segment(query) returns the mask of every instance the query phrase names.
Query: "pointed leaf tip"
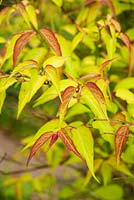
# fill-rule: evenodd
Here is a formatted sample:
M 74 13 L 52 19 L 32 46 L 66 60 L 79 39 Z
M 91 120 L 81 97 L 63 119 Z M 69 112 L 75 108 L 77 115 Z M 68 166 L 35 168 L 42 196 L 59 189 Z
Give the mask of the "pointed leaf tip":
M 60 121 L 61 121 L 65 118 L 64 117 L 66 114 L 68 107 L 69 103 L 71 100 L 75 92 L 76 88 L 72 86 L 70 86 L 66 88 L 63 92 L 61 96 L 62 101 L 60 105 L 59 110 Z
M 97 100 L 103 102 L 101 103 L 105 104 L 105 99 L 103 94 L 99 87 L 95 84 L 97 83 L 91 82 L 87 82 L 86 85 L 88 88 L 93 94 Z
M 69 136 L 65 130 L 65 129 L 62 128 L 58 133 L 59 136 L 65 145 L 68 150 L 73 152 L 75 154 L 80 158 L 83 160 L 85 159 L 81 156 L 81 155 L 76 148 L 76 146 L 75 146 L 73 141 Z
M 29 163 L 32 158 L 40 147 L 46 143 L 53 135 L 55 133 L 51 132 L 47 132 L 43 134 L 36 140 L 36 141 L 33 145 L 30 151 L 29 158 L 28 156 L 27 163 L 27 167 Z M 53 143 L 55 142 L 54 140 Z M 51 145 L 52 147 L 52 144 Z
M 130 134 L 129 127 L 126 125 L 124 125 L 120 127 L 116 132 L 114 142 L 115 148 L 115 152 L 117 163 L 118 165 L 120 161 L 121 152 L 122 153 L 123 151 L 128 138 L 129 132 Z
M 51 47 L 57 54 L 57 55 L 61 56 L 62 55 L 60 45 L 55 35 L 50 29 L 46 28 L 42 28 L 41 30 L 40 28 L 40 32 L 44 37 Z
M 21 51 L 25 46 L 28 42 L 30 38 L 33 34 L 34 34 L 36 33 L 32 30 L 28 30 L 28 31 L 23 32 L 19 38 L 17 39 L 14 47 L 13 56 L 13 64 L 15 67 L 17 60 L 17 59 Z

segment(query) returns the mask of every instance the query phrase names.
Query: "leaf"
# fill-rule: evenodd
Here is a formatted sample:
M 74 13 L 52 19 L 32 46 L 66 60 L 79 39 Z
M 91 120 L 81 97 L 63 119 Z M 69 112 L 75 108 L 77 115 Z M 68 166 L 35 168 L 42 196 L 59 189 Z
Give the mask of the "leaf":
M 60 121 L 59 123 L 59 119 L 54 119 L 52 120 L 51 120 L 44 124 L 37 132 L 34 136 L 32 140 L 25 146 L 23 150 L 27 149 L 28 148 L 34 144 L 39 137 L 43 134 L 47 132 L 57 132 L 57 131 L 61 129 L 59 128 L 64 128 L 66 125 L 64 121 L 61 125 L 61 127 L 59 127 Z
M 31 78 L 29 82 L 23 82 L 21 85 L 21 87 L 19 95 L 19 100 L 18 109 L 17 118 L 18 118 L 21 112 L 26 104 L 27 103 L 31 100 L 34 95 L 43 84 L 46 79 L 46 76 L 44 76 L 38 75 L 37 69 L 32 69 L 31 74 Z
M 134 58 L 133 60 L 134 56 L 134 43 L 132 43 L 130 47 L 130 51 L 129 62 L 129 75 L 131 76 L 134 71 Z
M 51 100 L 56 98 L 58 95 L 57 91 L 56 91 L 54 86 L 53 85 L 45 91 L 36 101 L 34 106 L 36 107 L 37 106 L 41 104 L 43 104 Z M 60 92 L 64 90 L 66 87 L 70 86 L 70 85 L 75 87 L 77 85 L 76 82 L 72 81 L 74 80 L 64 79 L 66 80 L 60 80 L 59 84 Z
M 14 35 L 9 41 L 8 39 L 6 46 L 7 44 L 6 48 L 6 52 L 2 61 L 1 65 L 3 65 L 5 61 L 11 57 L 13 53 L 14 46 L 16 41 L 20 36 L 20 34 L 18 34 Z
M 30 152 L 27 162 L 27 167 L 29 163 L 32 158 L 40 147 L 44 144 L 51 138 L 54 133 L 52 132 L 47 132 L 43 134 L 36 140 L 36 141 L 32 147 L 30 151 Z
M 112 171 L 113 173 L 112 168 L 112 167 L 104 161 L 101 167 L 101 171 L 100 169 L 103 180 L 104 186 L 105 186 L 110 182 L 112 177 Z
M 116 90 L 116 96 L 126 101 L 127 101 L 128 104 L 133 104 L 134 102 L 134 94 L 130 91 L 128 89 L 122 88 L 120 88 Z
M 75 145 L 77 149 L 80 153 L 82 157 L 86 160 L 87 165 L 93 177 L 98 181 L 98 180 L 95 175 L 94 172 L 94 143 L 92 135 L 90 129 L 84 126 L 81 126 L 77 127 L 77 129 L 72 129 L 72 138 Z
M 102 92 L 98 86 L 93 82 L 88 82 L 85 84 L 87 87 L 92 93 L 100 105 L 100 106 L 102 109 L 105 115 L 107 115 L 106 112 L 106 104 L 104 96 Z
M 129 129 L 127 125 L 124 125 L 122 126 L 116 131 L 115 136 L 114 142 L 115 146 L 115 152 L 117 163 L 118 165 L 120 161 L 121 152 L 122 153 L 126 144 L 128 137 L 129 133 L 130 133 Z
M 125 165 L 125 163 L 121 161 L 120 162 L 119 166 L 118 164 L 117 166 L 117 161 L 115 157 L 116 156 L 113 156 L 109 157 L 110 158 L 106 161 L 111 167 L 112 165 L 112 168 L 123 173 L 128 176 L 132 176 L 131 177 L 134 175 L 130 172 L 128 165 Z
M 94 195 L 101 199 L 109 200 L 113 200 L 113 199 L 117 200 L 121 200 L 123 197 L 123 191 L 122 187 L 117 184 L 109 184 L 111 185 L 103 186 L 102 186 L 94 190 L 93 193 Z
M 2 106 L 3 108 L 4 101 L 6 97 L 6 93 L 7 92 L 4 91 L 0 92 L 0 113 L 1 115 Z
M 59 132 L 58 130 L 58 135 L 59 137 L 63 142 L 69 151 L 71 151 L 75 154 L 82 159 L 84 159 L 82 157 L 76 148 L 73 141 L 69 136 L 65 130 L 65 129 L 62 128 Z
M 62 100 L 62 101 L 59 108 L 59 115 L 60 121 L 63 121 L 64 117 L 66 114 L 68 107 L 69 103 L 71 100 L 75 92 L 76 88 L 72 86 L 70 86 L 66 88 L 63 92 L 61 96 Z
M 113 25 L 114 25 L 115 29 L 119 32 L 121 32 L 121 27 L 120 23 L 116 20 L 112 18 L 110 19 L 112 20 L 110 20 Z
M 100 120 L 96 121 L 98 120 L 92 122 L 93 129 L 94 128 L 99 129 L 100 133 L 101 133 L 103 138 L 107 141 L 110 142 L 111 145 L 113 145 L 113 136 L 104 134 L 106 132 L 113 132 L 113 129 L 107 117 L 102 110 L 99 103 L 92 93 L 88 88 L 84 86 L 85 87 L 83 87 L 81 92 L 80 103 L 85 104 L 86 104 L 87 107 L 90 108 L 93 113 L 96 117 L 100 119 L 104 119 L 104 122 L 103 120 L 99 121 Z M 89 111 L 90 113 L 90 110 Z
M 103 72 L 108 65 L 113 61 L 116 59 L 115 58 L 107 60 L 100 65 L 100 72 Z
M 18 7 L 18 8 L 22 16 L 29 27 L 30 29 L 31 27 L 31 25 L 29 21 L 29 17 L 24 4 L 21 2 L 18 4 L 17 3 Z
M 47 65 L 52 65 L 53 67 L 58 68 L 62 66 L 67 59 L 67 57 L 57 56 L 52 56 L 46 60 L 45 61 L 43 64 L 44 69 Z
M 126 35 L 128 34 L 120 33 L 120 38 L 124 43 L 127 47 L 130 52 L 130 40 L 128 36 Z
M 62 55 L 59 43 L 55 35 L 50 29 L 46 28 L 42 28 L 41 30 L 40 28 L 40 32 L 44 37 L 51 47 L 57 54 L 57 55 L 61 56 Z
M 60 91 L 59 84 L 59 80 L 58 75 L 56 70 L 53 66 L 49 65 L 47 65 L 44 70 L 52 82 L 56 89 L 60 99 L 62 102 Z
M 124 78 L 124 79 L 119 81 L 116 86 L 115 89 L 115 91 L 120 88 L 130 89 L 134 88 L 134 78 L 132 77 L 126 77 L 128 78 Z
M 78 45 L 81 41 L 82 40 L 85 33 L 81 32 L 80 32 L 73 38 L 72 43 L 72 51 L 74 51 L 74 50 Z
M 63 3 L 63 0 L 51 0 L 59 7 L 61 7 Z
M 37 17 L 36 14 L 35 9 L 32 5 L 28 5 L 27 4 L 26 9 L 28 15 L 28 19 L 27 20 L 31 19 L 30 20 L 35 29 L 38 29 Z
M 15 67 L 17 60 L 17 59 L 21 51 L 25 46 L 28 42 L 31 36 L 35 34 L 36 33 L 32 30 L 28 30 L 28 31 L 23 32 L 19 38 L 17 39 L 14 47 L 13 58 L 13 64 Z
M 0 80 L 0 92 L 3 92 L 4 91 L 16 82 L 16 79 L 12 77 L 6 77 L 8 78 L 4 78 Z
M 27 60 L 29 61 L 24 61 L 18 64 L 13 70 L 10 76 L 11 77 L 13 77 L 15 74 L 23 72 L 24 70 L 32 68 L 37 67 L 37 62 L 33 60 Z
M 70 119 L 69 118 L 74 116 L 77 115 L 78 115 L 89 112 L 89 109 L 85 106 L 79 103 L 76 104 L 70 108 L 66 116 L 66 119 Z

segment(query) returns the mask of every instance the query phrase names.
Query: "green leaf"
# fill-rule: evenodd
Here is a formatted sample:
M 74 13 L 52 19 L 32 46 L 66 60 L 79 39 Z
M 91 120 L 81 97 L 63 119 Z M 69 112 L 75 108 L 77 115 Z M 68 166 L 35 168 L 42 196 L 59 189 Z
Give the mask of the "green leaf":
M 15 83 L 16 81 L 16 79 L 12 77 L 8 77 L 6 78 L 0 79 L 0 93 L 4 91 L 9 87 Z
M 94 143 L 91 131 L 90 130 L 90 129 L 84 126 L 79 126 L 81 127 L 77 127 L 77 129 L 72 129 L 72 138 L 77 150 L 78 150 L 78 151 L 86 161 L 88 167 L 93 177 L 99 182 L 94 173 Z
M 27 21 L 30 20 L 30 21 L 36 30 L 37 28 L 38 30 L 37 16 L 36 15 L 35 8 L 31 5 L 27 5 L 26 8 L 26 12 L 27 10 L 28 17 Z
M 15 67 L 10 76 L 11 77 L 13 77 L 15 74 L 23 72 L 24 70 L 36 67 L 37 69 L 37 65 L 36 61 L 32 60 L 27 60 L 29 61 L 24 61 L 20 63 Z
M 117 90 L 118 89 L 123 88 L 127 89 L 131 89 L 134 88 L 134 78 L 132 77 L 126 77 L 128 78 L 124 78 L 124 79 L 119 81 L 116 86 L 115 89 L 116 92 Z
M 19 100 L 18 109 L 17 118 L 18 118 L 21 112 L 26 104 L 27 103 L 31 100 L 34 95 L 43 84 L 46 79 L 46 76 L 42 76 L 38 75 L 37 69 L 33 69 L 32 71 L 31 69 L 31 78 L 29 82 L 23 82 L 21 85 L 21 87 L 19 95 Z
M 45 91 L 36 101 L 34 105 L 35 107 L 41 104 L 43 104 L 51 100 L 56 98 L 58 95 L 57 91 L 53 85 Z M 66 87 L 71 86 L 72 86 L 76 87 L 77 83 L 72 80 L 66 79 L 65 80 L 61 80 L 59 83 L 60 92 L 62 92 Z
M 101 167 L 101 173 L 103 180 L 104 186 L 105 186 L 111 181 L 112 175 L 112 169 L 110 165 L 109 165 L 105 162 L 104 162 Z
M 76 104 L 69 109 L 67 114 L 65 118 L 68 119 L 71 117 L 76 116 L 74 115 L 79 115 L 84 113 L 89 112 L 89 109 L 85 106 L 79 103 Z
M 59 7 L 61 7 L 63 3 L 63 0 L 52 0 L 52 2 L 53 2 Z
M 101 108 L 104 113 L 104 114 L 106 117 L 107 118 L 106 108 L 106 104 L 104 96 L 102 92 L 98 86 L 93 82 L 88 82 L 85 84 L 90 91 L 96 99 L 98 102 Z
M 121 161 L 120 160 L 120 164 L 118 166 L 117 164 L 115 156 L 111 156 L 106 162 L 111 166 L 112 166 L 112 168 L 125 174 L 131 177 L 133 176 L 133 175 L 130 171 L 127 165 L 124 165 L 126 164 Z
M 34 136 L 32 140 L 25 146 L 23 150 L 24 150 L 32 146 L 41 135 L 47 132 L 56 132 L 60 130 L 60 129 L 65 127 L 66 125 L 64 121 L 61 125 L 61 127 L 59 127 L 60 122 L 59 119 L 54 119 L 52 120 L 51 120 L 44 124 L 38 131 Z
M 82 104 L 86 104 L 91 110 L 95 116 L 96 117 L 99 119 L 103 119 L 99 121 L 96 121 L 98 120 L 92 122 L 92 126 L 95 128 L 99 129 L 100 133 L 102 134 L 103 138 L 111 143 L 112 146 L 113 144 L 113 136 L 107 134 L 107 135 L 103 133 L 109 132 L 113 132 L 113 129 L 110 124 L 106 115 L 101 108 L 100 104 L 99 103 L 91 92 L 85 87 L 84 86 L 81 92 L 81 96 L 80 101 Z
M 56 89 L 60 99 L 61 101 L 61 97 L 59 85 L 59 78 L 56 70 L 53 66 L 49 65 L 47 65 L 44 70 L 48 76 L 49 78 L 52 82 Z
M 123 152 L 121 157 L 125 162 L 129 163 L 134 164 L 134 150 L 133 152 L 134 148 L 134 144 L 130 144 L 132 145 L 128 146 L 125 152 Z
M 98 197 L 104 200 L 114 200 L 112 199 L 117 200 L 121 200 L 123 197 L 123 191 L 122 187 L 116 184 L 110 184 L 112 185 L 104 186 L 100 187 L 95 190 L 94 191 L 93 193 Z
M 76 48 L 83 38 L 84 34 L 83 32 L 80 32 L 73 38 L 72 43 L 72 50 L 73 52 L 75 48 Z
M 129 104 L 133 104 L 134 102 L 134 94 L 132 92 L 125 88 L 118 88 L 120 89 L 116 89 L 116 96 L 124 100 Z
M 11 57 L 13 53 L 14 46 L 16 41 L 20 36 L 20 34 L 17 34 L 10 39 L 12 40 L 7 41 L 7 45 L 6 52 L 2 61 L 2 64 L 0 65 L 3 65 L 5 61 Z
M 29 27 L 30 29 L 31 27 L 31 23 L 30 25 L 29 17 L 24 4 L 22 2 L 18 4 L 18 8 L 22 16 Z
M 56 68 L 61 67 L 67 59 L 67 57 L 57 56 L 52 56 L 46 60 L 45 61 L 43 64 L 44 69 L 47 65 L 51 65 Z
M 7 92 L 3 91 L 1 92 L 0 93 L 0 113 L 1 115 L 1 110 L 5 99 L 6 97 L 6 93 Z
M 34 48 L 29 50 L 31 51 L 28 51 L 24 57 L 24 60 L 30 60 L 35 59 L 33 60 L 40 64 L 42 64 L 42 62 L 43 62 L 45 57 L 47 53 L 47 49 L 44 47 L 38 47 Z

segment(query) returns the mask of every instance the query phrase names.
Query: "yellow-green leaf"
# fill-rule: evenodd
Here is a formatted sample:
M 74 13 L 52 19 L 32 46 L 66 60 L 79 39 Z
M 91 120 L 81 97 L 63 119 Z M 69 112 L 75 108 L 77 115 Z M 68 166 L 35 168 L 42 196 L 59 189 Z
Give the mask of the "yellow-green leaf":
M 0 112 L 1 114 L 1 110 L 6 96 L 6 92 L 5 91 L 1 91 L 3 92 L 0 92 Z
M 32 60 L 27 60 L 29 61 L 23 61 L 23 62 L 18 64 L 14 69 L 11 74 L 10 77 L 14 76 L 16 73 L 20 73 L 27 69 L 34 68 L 35 67 L 36 69 L 37 65 L 36 61 Z
M 64 121 L 61 125 L 61 127 L 59 127 L 60 122 L 59 119 L 54 119 L 50 121 L 49 121 L 42 126 L 37 132 L 34 136 L 32 140 L 25 146 L 23 150 L 24 150 L 32 146 L 41 135 L 47 132 L 57 132 L 60 128 L 64 128 L 66 125 Z
M 34 106 L 39 106 L 37 105 L 43 104 L 49 101 L 50 100 L 55 99 L 58 95 L 57 91 L 53 85 L 45 91 L 36 101 Z M 66 79 L 64 80 L 60 80 L 59 83 L 60 92 L 61 92 L 66 88 L 69 86 L 73 86 L 76 87 L 77 83 L 72 80 Z
M 36 30 L 37 28 L 38 30 L 37 16 L 36 15 L 35 8 L 31 5 L 27 5 L 26 8 L 27 13 L 30 21 Z
M 29 82 L 23 82 L 21 85 L 20 93 L 19 94 L 19 98 L 18 111 L 17 118 L 18 118 L 21 112 L 26 104 L 27 103 L 29 102 L 34 95 L 43 84 L 46 79 L 46 76 L 42 76 L 38 75 L 38 73 L 36 69 L 33 69 L 31 72 L 31 78 Z
M 73 38 L 72 43 L 72 51 L 74 51 L 74 50 L 82 40 L 84 35 L 84 33 L 82 32 L 80 32 Z
M 53 2 L 59 7 L 61 7 L 63 3 L 63 0 L 52 0 L 52 2 Z
M 133 104 L 134 102 L 134 94 L 132 92 L 125 88 L 120 88 L 116 90 L 116 96 L 124 100 L 129 104 Z
M 60 99 L 61 99 L 61 97 L 59 85 L 59 80 L 58 75 L 56 70 L 53 66 L 49 65 L 48 64 L 45 68 L 45 71 L 49 78 L 52 82 L 56 89 Z
M 84 126 L 79 126 L 81 127 L 77 127 L 77 129 L 72 129 L 72 138 L 77 150 L 86 161 L 88 167 L 93 177 L 98 181 L 98 180 L 95 175 L 94 172 L 94 143 L 91 131 L 90 130 L 90 129 Z
M 56 68 L 61 67 L 67 59 L 67 57 L 57 56 L 53 56 L 51 57 L 46 60 L 45 61 L 43 64 L 44 69 L 47 65 L 51 65 Z

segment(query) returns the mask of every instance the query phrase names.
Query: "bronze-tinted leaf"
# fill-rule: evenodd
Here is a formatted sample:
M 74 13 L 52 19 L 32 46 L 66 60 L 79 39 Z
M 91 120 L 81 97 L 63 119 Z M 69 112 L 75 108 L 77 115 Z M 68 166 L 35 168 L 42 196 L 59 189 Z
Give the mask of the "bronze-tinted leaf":
M 106 112 L 106 107 L 105 109 L 106 105 L 105 107 L 106 103 L 105 105 L 105 99 L 103 94 L 99 87 L 93 82 L 87 82 L 86 85 L 87 87 L 96 99 L 99 103 L 104 113 Z
M 36 141 L 33 145 L 30 151 L 30 153 L 27 161 L 27 165 L 28 165 L 30 161 L 40 147 L 48 141 L 54 134 L 53 132 L 47 132 L 43 134 L 36 140 Z
M 121 123 L 125 122 L 126 121 L 126 117 L 122 112 L 118 112 L 120 113 L 116 113 L 115 116 L 114 114 L 110 120 L 110 124 L 113 126 L 118 124 Z
M 124 149 L 128 136 L 130 132 L 128 126 L 126 125 L 124 125 L 120 127 L 117 131 L 115 135 L 114 143 L 115 147 L 115 153 L 117 161 L 117 163 L 119 163 L 121 154 Z
M 114 60 L 116 59 L 115 58 L 107 60 L 100 65 L 100 72 L 103 72 L 108 65 Z
M 61 96 L 62 101 L 59 108 L 59 114 L 60 120 L 61 122 L 64 118 L 65 114 L 66 114 L 69 103 L 71 100 L 75 92 L 76 88 L 72 86 L 70 86 L 66 88 L 63 92 Z
M 56 133 L 52 135 L 51 140 L 49 144 L 48 151 L 52 146 L 57 140 L 58 138 L 58 133 Z
M 69 136 L 65 130 L 65 129 L 62 128 L 58 133 L 59 137 L 60 139 L 61 137 L 61 139 L 69 151 L 72 151 L 74 153 L 83 160 L 82 156 L 80 154 L 76 148 L 72 140 Z
M 130 52 L 130 40 L 127 34 L 121 33 L 120 36 L 120 38 L 128 48 Z
M 17 60 L 17 59 L 21 51 L 25 46 L 28 42 L 30 38 L 33 34 L 34 34 L 36 33 L 32 30 L 28 30 L 28 31 L 23 32 L 19 38 L 17 39 L 14 47 L 13 58 L 13 64 L 15 67 Z
M 57 54 L 57 55 L 61 56 L 62 55 L 59 43 L 55 35 L 50 29 L 46 28 L 42 28 L 41 30 L 40 28 L 40 33 L 41 33 L 52 48 Z

